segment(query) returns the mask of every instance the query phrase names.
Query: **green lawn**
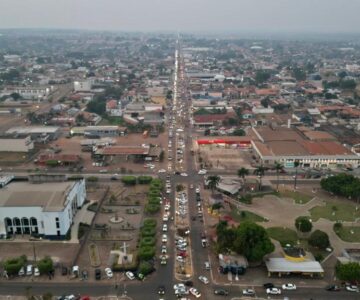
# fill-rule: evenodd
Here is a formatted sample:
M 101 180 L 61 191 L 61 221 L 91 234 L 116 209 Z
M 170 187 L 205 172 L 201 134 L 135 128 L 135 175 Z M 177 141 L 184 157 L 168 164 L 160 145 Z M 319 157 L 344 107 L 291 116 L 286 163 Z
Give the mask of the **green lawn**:
M 359 243 L 360 241 L 360 227 L 347 226 L 343 226 L 340 230 L 334 232 L 340 237 L 339 238 L 346 242 L 355 242 Z
M 288 190 L 284 191 L 281 191 L 280 193 L 280 197 L 293 198 L 296 204 L 305 204 L 309 202 L 313 197 L 310 196 L 299 192 L 297 191 L 293 191 Z
M 320 218 L 324 218 L 333 221 L 354 221 L 355 219 L 360 217 L 360 210 L 356 211 L 355 209 L 355 205 L 354 205 L 350 203 L 344 203 L 336 204 L 327 202 L 325 206 L 317 206 L 311 209 L 310 211 L 312 220 L 316 221 Z
M 281 245 L 284 246 L 287 244 L 294 245 L 296 245 L 298 240 L 299 239 L 296 231 L 289 228 L 279 227 L 271 227 L 266 229 L 270 237 L 280 242 Z
M 266 222 L 266 219 L 254 213 L 247 211 L 239 211 L 235 208 L 231 210 L 231 214 L 230 214 L 234 221 L 239 222 L 249 221 L 256 222 Z
M 100 125 L 116 125 L 123 126 L 125 124 L 123 119 L 122 117 L 110 116 L 105 117 L 107 118 L 103 118 L 99 124 Z

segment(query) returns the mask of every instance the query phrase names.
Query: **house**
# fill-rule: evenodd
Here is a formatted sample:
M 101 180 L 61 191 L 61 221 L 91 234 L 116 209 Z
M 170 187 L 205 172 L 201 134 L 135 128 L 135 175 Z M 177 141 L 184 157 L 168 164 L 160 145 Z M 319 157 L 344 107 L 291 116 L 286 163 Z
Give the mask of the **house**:
M 121 105 L 117 100 L 111 99 L 113 100 L 108 100 L 106 103 L 106 111 L 109 116 L 122 116 L 122 112 Z

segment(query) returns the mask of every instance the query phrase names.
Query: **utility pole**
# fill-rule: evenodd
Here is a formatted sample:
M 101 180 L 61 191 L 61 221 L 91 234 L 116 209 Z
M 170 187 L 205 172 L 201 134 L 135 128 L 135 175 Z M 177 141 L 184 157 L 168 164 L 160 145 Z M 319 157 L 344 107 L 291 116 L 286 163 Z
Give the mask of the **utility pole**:
M 33 252 L 34 262 L 36 263 L 37 260 L 36 255 L 35 243 L 33 241 L 32 245 L 33 243 Z

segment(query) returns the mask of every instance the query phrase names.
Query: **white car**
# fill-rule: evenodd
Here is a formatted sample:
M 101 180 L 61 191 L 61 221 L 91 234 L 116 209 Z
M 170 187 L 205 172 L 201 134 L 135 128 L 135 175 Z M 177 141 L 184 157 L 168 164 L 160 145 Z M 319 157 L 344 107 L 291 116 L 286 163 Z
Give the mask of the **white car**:
M 179 283 L 177 284 L 176 284 L 173 286 L 174 290 L 185 289 L 185 285 L 183 283 Z
M 198 174 L 200 175 L 204 175 L 207 174 L 207 170 L 203 169 L 199 170 Z
M 162 236 L 162 241 L 163 243 L 167 243 L 167 236 L 168 235 L 164 234 Z
M 35 267 L 34 270 L 34 276 L 36 277 L 40 276 L 40 272 L 38 267 Z
M 128 271 L 124 274 L 129 278 L 127 279 L 134 280 L 135 278 L 135 277 L 133 273 L 130 271 Z
M 352 292 L 359 292 L 359 290 L 357 286 L 353 285 L 346 285 L 346 290 Z
M 195 191 L 196 193 L 200 193 L 200 188 L 198 186 Z
M 193 287 L 189 289 L 190 293 L 197 298 L 201 297 L 201 293 L 195 288 Z
M 280 295 L 281 293 L 281 289 L 274 287 L 272 288 L 270 288 L 266 289 L 266 293 L 268 294 L 275 295 Z
M 165 169 L 162 169 L 158 170 L 158 173 L 165 173 L 167 171 Z
M 19 276 L 24 276 L 25 275 L 25 271 L 24 267 L 21 267 L 21 268 L 18 273 Z
M 296 285 L 291 283 L 286 283 L 288 284 L 283 284 L 282 287 L 283 290 L 296 290 Z
M 181 176 L 186 177 L 188 176 L 188 174 L 184 172 L 180 174 Z
M 113 277 L 113 273 L 111 269 L 112 268 L 107 267 L 109 268 L 105 268 L 105 273 L 107 277 L 108 279 L 109 277 L 109 279 Z
M 181 256 L 177 256 L 176 258 L 176 262 L 177 261 L 182 263 L 185 262 L 184 258 Z
M 246 296 L 251 296 L 255 295 L 255 291 L 252 289 L 244 289 L 242 292 L 243 295 Z
M 167 222 L 169 217 L 168 216 L 167 214 L 163 216 L 163 221 L 166 222 Z
M 206 278 L 208 277 L 203 276 L 199 276 L 198 279 L 205 284 L 208 284 L 209 282 L 210 281 Z
M 163 232 L 167 232 L 168 230 L 167 224 L 163 224 L 162 232 L 163 230 Z

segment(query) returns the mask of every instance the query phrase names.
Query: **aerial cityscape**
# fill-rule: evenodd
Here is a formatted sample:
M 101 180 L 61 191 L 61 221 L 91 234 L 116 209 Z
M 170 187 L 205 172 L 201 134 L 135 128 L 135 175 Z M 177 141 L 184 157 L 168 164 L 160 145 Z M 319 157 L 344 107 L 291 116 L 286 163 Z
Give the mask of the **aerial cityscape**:
M 0 300 L 79 300 L 266 299 L 360 299 L 360 41 L 359 24 L 353 20 L 360 4 L 352 0 L 343 9 L 333 1 L 317 1 L 313 12 L 305 13 L 308 0 L 296 7 L 291 1 L 229 1 L 228 5 L 208 1 L 112 1 L 76 1 L 67 16 L 72 1 L 5 1 L 0 17 Z M 327 17 L 331 13 L 339 22 L 333 25 Z M 317 16 L 310 27 L 308 20 Z

